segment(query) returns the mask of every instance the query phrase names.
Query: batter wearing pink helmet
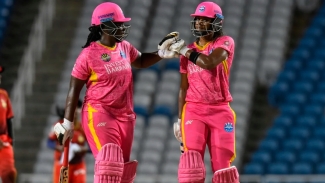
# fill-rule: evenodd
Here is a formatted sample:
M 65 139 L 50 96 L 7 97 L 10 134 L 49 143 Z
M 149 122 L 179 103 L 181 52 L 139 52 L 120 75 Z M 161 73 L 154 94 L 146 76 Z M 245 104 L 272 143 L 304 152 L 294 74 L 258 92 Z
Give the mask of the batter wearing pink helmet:
M 195 13 L 190 15 L 194 18 L 191 24 L 191 30 L 193 34 L 197 38 L 195 42 L 186 46 L 184 40 L 181 39 L 170 45 L 169 50 L 174 51 L 180 54 L 180 63 L 181 83 L 179 95 L 179 118 L 178 122 L 174 123 L 174 132 L 176 137 L 183 145 L 184 151 L 180 158 L 178 174 L 178 179 L 180 183 L 204 183 L 206 174 L 205 167 L 203 162 L 205 149 L 207 144 L 210 152 L 212 170 L 215 172 L 212 181 L 215 183 L 239 183 L 239 176 L 236 167 L 230 165 L 235 157 L 235 123 L 236 119 L 235 114 L 229 104 L 233 100 L 229 90 L 229 81 L 230 71 L 234 56 L 235 45 L 234 41 L 231 37 L 223 35 L 222 26 L 224 18 L 220 7 L 216 4 L 212 2 L 202 2 L 197 7 Z
M 54 126 L 54 130 L 61 144 L 65 144 L 65 142 L 73 136 L 73 120 L 81 89 L 85 84 L 87 89 L 82 109 L 82 127 L 86 135 L 87 140 L 95 159 L 95 168 L 94 183 L 132 183 L 136 175 L 137 160 L 130 161 L 130 156 L 136 115 L 133 110 L 133 82 L 131 66 L 138 68 L 146 68 L 158 62 L 163 58 L 170 58 L 178 56 L 175 52 L 164 50 L 152 53 L 141 53 L 128 42 L 124 40 L 127 37 L 130 26 L 124 24 L 132 19 L 126 18 L 121 9 L 117 4 L 109 2 L 105 2 L 98 5 L 92 13 L 90 32 L 86 43 L 76 61 L 71 74 L 70 87 L 66 101 L 65 116 L 63 123 L 58 123 Z M 160 46 L 164 45 L 166 40 L 176 40 L 178 37 L 178 32 L 168 34 L 160 43 Z

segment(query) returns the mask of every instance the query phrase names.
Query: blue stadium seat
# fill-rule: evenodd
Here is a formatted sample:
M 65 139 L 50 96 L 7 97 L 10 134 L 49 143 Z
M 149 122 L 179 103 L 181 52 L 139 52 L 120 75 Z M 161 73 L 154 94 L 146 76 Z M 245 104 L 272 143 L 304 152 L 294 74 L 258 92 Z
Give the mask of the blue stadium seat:
M 281 81 L 272 86 L 269 93 L 268 98 L 269 103 L 274 106 L 281 105 L 285 100 L 286 93 L 287 93 L 289 89 L 289 85 L 288 82 L 284 81 Z
M 310 96 L 310 100 L 312 103 L 319 104 L 320 104 L 324 106 L 325 104 L 325 93 L 315 93 L 317 94 L 313 94 Z
M 320 139 L 316 138 L 318 139 L 314 138 L 316 139 L 308 139 L 308 141 L 306 143 L 306 149 L 315 151 L 322 152 L 325 150 L 325 146 L 324 139 Z
M 291 104 L 300 105 L 305 103 L 307 98 L 306 95 L 300 92 L 301 93 L 291 93 L 287 95 L 286 99 L 286 103 Z
M 292 171 L 291 173 L 296 174 L 312 174 L 313 170 L 313 168 L 311 164 L 307 163 L 300 162 L 298 163 L 293 164 Z
M 153 114 L 158 115 L 165 115 L 169 117 L 167 118 L 172 118 L 173 114 L 174 114 L 172 108 L 170 106 L 164 105 L 158 105 L 154 107 Z
M 296 120 L 297 125 L 301 127 L 305 127 L 309 128 L 310 127 L 314 127 L 316 124 L 317 123 L 316 118 L 314 115 L 301 115 L 303 116 L 299 116 Z
M 294 152 L 292 151 L 277 151 L 275 155 L 275 161 L 277 162 L 292 163 L 296 161 L 296 156 Z
M 323 49 L 317 49 L 314 51 L 314 55 L 315 59 L 325 59 L 325 51 L 324 53 Z
M 316 44 L 316 40 L 312 38 L 308 37 L 308 38 L 301 39 L 299 45 L 299 47 L 303 47 L 307 49 L 313 49 L 313 46 L 314 48 Z
M 165 67 L 166 70 L 179 70 L 180 68 L 180 63 L 179 59 L 169 59 L 166 64 Z
M 317 126 L 317 127 L 313 129 L 313 136 L 314 138 L 325 139 L 325 132 L 324 134 L 325 130 L 325 126 Z
M 293 91 L 295 91 L 295 92 L 303 94 L 304 93 L 311 93 L 309 92 L 313 91 L 313 85 L 308 79 L 307 81 L 297 82 L 296 81 L 293 85 Z M 290 97 L 293 94 L 289 94 Z
M 324 81 L 325 77 L 325 73 L 324 76 L 323 82 L 318 82 L 316 86 L 316 89 L 318 93 L 324 93 L 325 91 L 325 81 L 324 83 L 325 79 Z
M 319 104 L 308 104 L 310 105 L 306 105 L 304 108 L 304 113 L 308 115 L 319 116 L 323 114 L 324 112 L 324 106 L 323 106 Z
M 279 127 L 286 128 L 291 126 L 292 124 L 292 118 L 289 116 L 283 115 L 281 115 L 277 117 L 276 118 L 273 122 L 274 127 Z
M 324 69 L 325 67 L 325 62 L 321 59 L 313 59 L 312 61 L 308 62 L 307 63 L 307 69 L 313 71 L 319 71 Z
M 293 127 L 295 128 L 291 128 L 289 131 L 289 134 L 291 138 L 303 139 L 305 139 L 309 137 L 310 133 L 308 129 L 304 127 Z
M 290 71 L 300 70 L 303 66 L 303 62 L 298 58 L 292 58 L 286 62 L 285 63 L 284 70 L 281 72 L 285 72 L 289 70 Z M 279 79 L 278 81 L 280 81 Z
M 264 174 L 264 167 L 261 163 L 253 162 L 255 163 L 250 163 L 246 165 L 245 164 L 244 170 L 244 174 Z
M 309 50 L 306 49 L 302 47 L 299 47 L 297 48 L 293 51 L 292 58 L 298 59 L 302 59 L 304 60 L 309 58 L 311 54 L 310 54 Z
M 286 136 L 286 132 L 284 128 L 280 127 L 271 127 L 273 128 L 269 128 L 269 129 L 266 136 L 267 138 L 281 140 Z
M 296 79 L 296 75 L 294 71 L 292 70 L 288 70 L 281 72 L 278 76 L 278 81 L 281 82 L 288 82 L 292 81 Z
M 287 139 L 283 141 L 283 147 L 281 147 L 285 150 L 287 150 L 295 152 L 299 151 L 303 148 L 303 144 L 301 140 L 294 138 L 290 138 L 292 139 Z
M 266 151 L 256 151 L 258 152 L 254 152 L 253 156 L 252 154 L 251 162 L 255 162 L 264 164 L 265 165 L 266 165 L 271 162 L 272 158 L 270 153 Z
M 270 152 L 277 150 L 279 146 L 278 143 L 276 139 L 266 138 L 267 139 L 263 139 L 259 146 L 259 149 L 262 151 L 272 151 Z
M 320 79 L 320 75 L 318 71 L 314 70 L 305 70 L 299 73 L 300 77 L 300 79 L 304 80 L 302 81 L 314 82 L 319 80 Z
M 309 27 L 305 33 L 305 37 L 312 37 L 316 39 L 320 36 L 322 35 L 322 30 L 318 25 L 325 20 L 322 19 L 324 18 L 321 18 L 317 17 L 317 18 L 313 20 L 312 26 Z
M 267 166 L 267 172 L 265 173 L 270 174 L 287 174 L 289 173 L 289 169 L 287 164 L 286 163 L 278 162 L 274 162 L 276 163 L 272 163 Z
M 307 150 L 307 151 L 300 152 L 298 153 L 299 155 L 299 162 L 303 162 L 307 163 L 312 164 L 316 163 L 320 161 L 320 158 L 318 153 L 314 151 Z
M 144 106 L 138 105 L 134 105 L 134 112 L 138 115 L 142 115 L 146 117 L 148 116 L 149 112 L 148 108 L 147 108 Z
M 284 104 L 283 106 L 282 104 L 280 108 L 281 114 L 286 115 L 293 116 L 297 116 L 300 112 L 300 106 L 299 106 L 295 104 Z
M 319 118 L 318 121 L 318 127 L 325 127 L 325 116 L 323 116 Z M 317 129 L 317 128 L 316 127 L 316 129 Z
M 323 162 L 319 164 L 316 164 L 316 170 L 315 170 L 317 174 L 325 174 L 325 162 Z

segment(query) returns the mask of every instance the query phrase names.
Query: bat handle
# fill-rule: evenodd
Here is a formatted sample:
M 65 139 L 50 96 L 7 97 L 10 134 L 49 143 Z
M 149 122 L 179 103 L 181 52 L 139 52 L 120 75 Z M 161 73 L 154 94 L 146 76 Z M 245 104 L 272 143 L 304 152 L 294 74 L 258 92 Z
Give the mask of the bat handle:
M 69 147 L 70 143 L 69 139 L 67 139 L 64 146 L 64 150 L 63 157 L 64 155 L 63 160 L 63 166 L 67 167 L 69 162 L 68 161 L 69 157 L 68 159 L 69 153 Z

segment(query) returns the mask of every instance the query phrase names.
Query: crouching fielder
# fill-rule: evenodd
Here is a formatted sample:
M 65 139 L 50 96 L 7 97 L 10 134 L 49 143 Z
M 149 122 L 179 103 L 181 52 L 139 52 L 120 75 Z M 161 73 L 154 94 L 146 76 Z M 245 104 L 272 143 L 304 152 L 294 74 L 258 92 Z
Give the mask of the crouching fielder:
M 77 105 L 81 89 L 86 84 L 87 89 L 82 110 L 82 126 L 87 138 L 88 143 L 95 158 L 95 168 L 94 183 L 131 183 L 134 181 L 136 174 L 137 161 L 130 161 L 130 156 L 135 124 L 135 114 L 133 110 L 133 83 L 131 66 L 138 68 L 146 68 L 158 62 L 163 58 L 170 58 L 176 56 L 174 52 L 169 51 L 150 53 L 141 53 L 128 42 L 124 40 L 128 33 L 129 25 L 124 25 L 132 19 L 130 18 L 125 18 L 121 8 L 115 3 L 106 2 L 97 6 L 93 12 L 91 22 L 90 32 L 85 46 L 77 59 L 72 71 L 69 91 L 66 102 L 65 117 L 64 122 L 56 124 L 54 130 L 61 144 L 64 144 L 66 140 L 72 137 L 73 131 L 73 115 Z M 173 33 L 164 38 L 160 44 L 169 39 L 176 39 L 177 33 Z
M 180 158 L 178 174 L 178 179 L 180 183 L 204 183 L 206 171 L 203 160 L 206 145 L 207 143 L 210 153 L 212 170 L 215 172 L 213 178 L 213 183 L 239 183 L 239 177 L 236 167 L 230 166 L 235 157 L 235 114 L 228 103 L 233 101 L 229 90 L 229 80 L 230 70 L 234 55 L 235 43 L 231 37 L 223 35 L 222 29 L 223 17 L 221 8 L 216 4 L 212 2 L 203 2 L 197 6 L 195 13 L 190 15 L 194 18 L 191 24 L 191 30 L 193 34 L 197 38 L 195 42 L 186 46 L 184 40 L 180 40 L 170 45 L 169 50 L 177 52 L 181 55 L 180 60 L 181 85 L 179 95 L 179 121 L 174 124 L 174 130 L 176 138 L 183 143 L 184 152 Z

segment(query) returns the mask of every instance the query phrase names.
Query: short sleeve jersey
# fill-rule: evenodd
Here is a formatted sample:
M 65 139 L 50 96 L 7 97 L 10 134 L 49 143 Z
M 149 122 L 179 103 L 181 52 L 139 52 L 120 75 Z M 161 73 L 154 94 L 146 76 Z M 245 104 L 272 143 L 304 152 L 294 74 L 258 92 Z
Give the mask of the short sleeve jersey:
M 183 56 L 180 57 L 180 73 L 188 74 L 187 75 L 189 86 L 186 97 L 185 101 L 190 102 L 202 103 L 209 104 L 215 104 L 223 102 L 232 102 L 232 97 L 229 90 L 229 83 L 230 69 L 232 65 L 234 54 L 235 44 L 232 38 L 228 36 L 223 36 L 218 38 L 214 41 L 209 43 L 205 46 L 201 47 L 194 42 L 187 47 L 199 53 L 207 55 L 211 54 L 216 48 L 222 48 L 228 52 L 228 58 L 220 63 L 215 68 L 208 70 L 209 69 L 204 69 L 196 65 Z
M 7 92 L 3 89 L 0 89 L 0 136 L 3 135 L 7 135 L 8 133 L 7 124 L 7 120 L 14 117 L 13 112 L 11 104 L 10 99 Z M 4 138 L 3 140 L 5 140 Z
M 84 102 L 89 104 L 96 108 L 96 106 L 100 106 L 97 109 L 115 116 L 119 120 L 126 121 L 131 119 L 135 119 L 135 114 L 133 110 L 133 78 L 132 74 L 131 63 L 136 60 L 139 55 L 139 51 L 126 41 L 119 42 L 114 48 L 107 47 L 97 42 L 92 42 L 87 48 L 83 49 L 76 61 L 72 71 L 72 76 L 81 80 L 85 80 L 87 89 Z M 83 110 L 87 110 L 86 106 Z

